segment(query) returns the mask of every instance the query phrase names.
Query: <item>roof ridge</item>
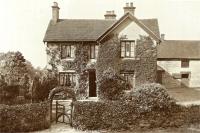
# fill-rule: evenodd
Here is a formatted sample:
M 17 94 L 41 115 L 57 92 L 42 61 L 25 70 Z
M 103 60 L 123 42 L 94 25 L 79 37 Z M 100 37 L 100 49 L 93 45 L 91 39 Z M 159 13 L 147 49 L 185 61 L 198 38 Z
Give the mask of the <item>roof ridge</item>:
M 110 19 L 58 19 L 62 21 L 63 20 L 88 20 L 89 21 L 93 20 L 106 21 L 118 21 L 116 20 L 112 19 L 114 20 Z
M 166 41 L 187 41 L 190 42 L 188 41 L 193 42 L 200 42 L 200 40 L 175 40 L 171 39 L 173 40 L 163 40 Z

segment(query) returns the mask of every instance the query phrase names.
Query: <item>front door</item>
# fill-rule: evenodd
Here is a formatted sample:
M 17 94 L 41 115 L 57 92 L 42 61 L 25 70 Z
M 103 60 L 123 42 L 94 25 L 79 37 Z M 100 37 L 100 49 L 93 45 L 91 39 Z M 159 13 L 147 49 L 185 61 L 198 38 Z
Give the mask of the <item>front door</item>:
M 89 97 L 96 97 L 97 96 L 96 93 L 96 74 L 95 70 L 89 70 Z

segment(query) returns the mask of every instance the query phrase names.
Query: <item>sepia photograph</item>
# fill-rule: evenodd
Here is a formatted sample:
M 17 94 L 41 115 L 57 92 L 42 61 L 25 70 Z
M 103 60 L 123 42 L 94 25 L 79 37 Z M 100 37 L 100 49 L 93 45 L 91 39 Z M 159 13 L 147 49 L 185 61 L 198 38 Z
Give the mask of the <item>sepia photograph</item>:
M 0 34 L 1 38 L 0 49 L 0 133 L 22 133 L 26 132 L 35 133 L 200 133 L 200 0 L 41 0 L 2 0 L 0 3 Z

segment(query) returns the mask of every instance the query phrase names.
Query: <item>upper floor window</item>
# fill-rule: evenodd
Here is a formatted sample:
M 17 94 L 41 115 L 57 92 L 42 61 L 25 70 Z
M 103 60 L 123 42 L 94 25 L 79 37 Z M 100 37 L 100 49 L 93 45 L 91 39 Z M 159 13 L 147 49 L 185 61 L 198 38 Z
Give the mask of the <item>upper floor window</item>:
M 59 74 L 59 82 L 61 86 L 69 86 L 74 87 L 76 84 L 76 76 L 74 72 L 62 72 L 60 73 Z
M 74 58 L 75 54 L 74 55 L 75 50 L 74 52 L 74 46 L 69 44 L 70 45 L 61 45 L 61 57 L 62 59 L 69 58 Z
M 91 45 L 90 46 L 89 55 L 90 59 L 96 59 L 97 58 L 98 50 L 98 46 L 94 44 L 93 44 Z
M 133 40 L 134 41 L 128 40 L 122 40 L 121 43 L 121 57 L 124 58 L 134 58 L 135 54 L 135 41 Z
M 181 67 L 184 68 L 188 68 L 189 66 L 189 60 L 187 59 L 182 59 L 181 62 Z

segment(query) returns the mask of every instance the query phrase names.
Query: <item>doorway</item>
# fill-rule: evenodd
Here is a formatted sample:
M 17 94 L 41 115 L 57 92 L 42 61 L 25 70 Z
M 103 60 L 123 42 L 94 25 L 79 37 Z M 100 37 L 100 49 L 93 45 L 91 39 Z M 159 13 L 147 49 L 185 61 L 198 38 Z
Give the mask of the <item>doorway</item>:
M 89 70 L 89 97 L 96 97 L 97 96 L 96 89 L 96 71 L 94 69 L 90 69 L 92 70 Z
M 182 73 L 181 76 L 181 86 L 184 87 L 189 87 L 189 75 L 190 77 L 189 73 Z
M 157 83 L 162 84 L 162 79 L 163 71 L 159 70 L 157 72 Z

